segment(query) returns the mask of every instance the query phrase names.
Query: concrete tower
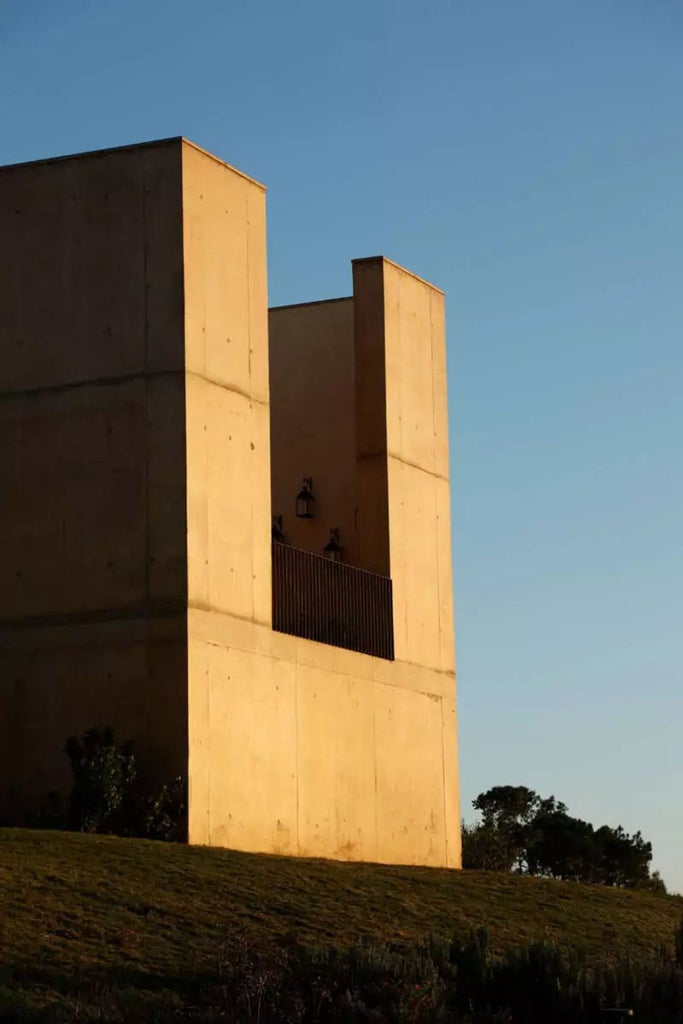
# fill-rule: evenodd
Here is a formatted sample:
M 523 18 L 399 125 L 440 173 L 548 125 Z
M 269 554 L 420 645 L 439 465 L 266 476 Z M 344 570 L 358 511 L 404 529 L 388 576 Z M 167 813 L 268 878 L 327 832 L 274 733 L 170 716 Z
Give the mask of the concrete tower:
M 132 738 L 149 780 L 189 779 L 189 841 L 266 852 L 459 867 L 460 854 L 443 294 L 383 257 L 354 261 L 352 297 L 267 310 L 264 187 L 183 139 L 171 140 L 0 169 L 0 466 L 0 817 L 19 824 L 49 790 L 69 787 L 63 740 L 93 725 L 112 725 L 120 738 Z M 296 515 L 296 499 L 305 478 L 312 478 L 311 516 Z M 333 529 L 341 552 L 338 561 L 324 556 Z M 272 515 L 282 532 L 271 540 Z

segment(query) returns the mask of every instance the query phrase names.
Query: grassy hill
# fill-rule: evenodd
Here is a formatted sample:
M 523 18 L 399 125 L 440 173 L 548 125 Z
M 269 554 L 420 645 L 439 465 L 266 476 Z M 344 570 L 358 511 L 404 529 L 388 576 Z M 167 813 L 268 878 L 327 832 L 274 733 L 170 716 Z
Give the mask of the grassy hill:
M 493 949 L 501 951 L 544 937 L 583 948 L 595 962 L 626 955 L 642 961 L 670 941 L 683 912 L 683 899 L 500 874 L 343 863 L 253 855 L 229 851 L 78 834 L 0 829 L 0 1019 L 13 1019 L 10 1008 L 19 997 L 32 1009 L 51 1006 L 59 1019 L 77 1019 L 83 992 L 109 991 L 155 993 L 155 999 L 181 1003 L 197 985 L 219 984 L 222 959 L 230 948 L 266 950 L 298 944 L 343 948 L 359 940 L 406 945 L 430 935 L 449 937 L 486 926 Z

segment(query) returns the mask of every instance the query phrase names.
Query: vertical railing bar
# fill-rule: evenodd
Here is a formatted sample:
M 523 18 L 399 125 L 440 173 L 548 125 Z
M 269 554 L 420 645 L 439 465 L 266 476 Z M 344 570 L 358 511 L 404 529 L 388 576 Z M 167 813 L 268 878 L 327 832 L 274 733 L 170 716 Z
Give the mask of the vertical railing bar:
M 319 556 L 273 540 L 272 549 L 272 614 L 273 628 L 278 631 L 392 660 L 394 656 L 392 582 L 390 578 L 368 573 L 354 567 L 326 560 Z

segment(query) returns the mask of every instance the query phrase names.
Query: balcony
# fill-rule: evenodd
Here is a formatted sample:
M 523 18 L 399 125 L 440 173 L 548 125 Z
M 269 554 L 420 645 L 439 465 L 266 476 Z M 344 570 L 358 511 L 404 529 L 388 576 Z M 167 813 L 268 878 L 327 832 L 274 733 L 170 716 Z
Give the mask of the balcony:
M 272 542 L 273 629 L 307 639 L 391 660 L 394 658 L 392 593 L 391 579 L 301 550 L 279 542 Z

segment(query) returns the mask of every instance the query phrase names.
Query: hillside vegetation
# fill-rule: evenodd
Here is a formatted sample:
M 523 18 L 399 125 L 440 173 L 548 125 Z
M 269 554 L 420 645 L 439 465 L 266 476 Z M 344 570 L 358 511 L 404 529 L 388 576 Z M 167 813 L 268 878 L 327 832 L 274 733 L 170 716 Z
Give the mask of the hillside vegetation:
M 683 912 L 683 898 L 486 872 L 465 872 L 297 859 L 74 833 L 0 829 L 0 1019 L 12 1019 L 3 1008 L 20 996 L 27 1008 L 67 1005 L 74 1020 L 73 1002 L 84 992 L 114 986 L 121 991 L 147 992 L 181 1001 L 199 985 L 219 983 L 221 961 L 230 947 L 266 950 L 301 945 L 341 949 L 359 941 L 407 946 L 427 936 L 466 936 L 474 929 L 487 928 L 492 949 L 500 952 L 546 937 L 584 950 L 595 963 L 627 956 L 640 963 L 670 943 Z

